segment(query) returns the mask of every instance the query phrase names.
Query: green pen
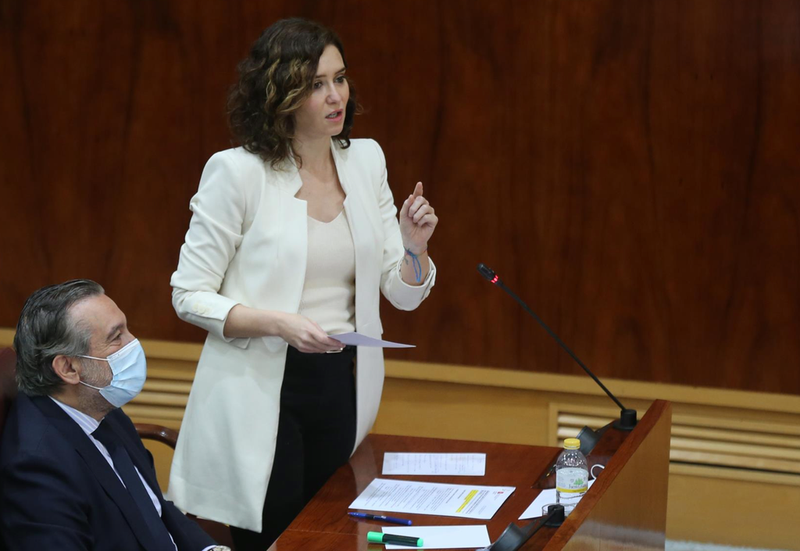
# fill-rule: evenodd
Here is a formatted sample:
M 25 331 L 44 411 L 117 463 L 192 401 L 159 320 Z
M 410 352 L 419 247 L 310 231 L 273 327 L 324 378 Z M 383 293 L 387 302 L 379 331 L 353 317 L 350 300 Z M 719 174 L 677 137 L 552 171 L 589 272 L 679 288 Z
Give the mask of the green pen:
M 406 536 L 396 535 L 378 532 L 367 532 L 367 538 L 368 542 L 373 543 L 390 544 L 414 547 L 423 547 L 423 541 L 421 538 Z

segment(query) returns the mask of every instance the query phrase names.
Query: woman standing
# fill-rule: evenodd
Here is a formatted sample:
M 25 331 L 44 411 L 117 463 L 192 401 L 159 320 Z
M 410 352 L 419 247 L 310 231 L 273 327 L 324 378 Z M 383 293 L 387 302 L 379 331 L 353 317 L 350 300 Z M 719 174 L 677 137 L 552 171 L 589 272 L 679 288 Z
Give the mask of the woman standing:
M 330 335 L 354 330 L 380 338 L 379 292 L 400 310 L 416 309 L 435 283 L 435 268 L 427 254 L 428 242 L 438 221 L 419 182 L 400 208 L 399 221 L 388 184 L 384 156 L 376 141 L 349 139 L 357 102 L 347 75 L 342 44 L 333 31 L 307 20 L 291 19 L 276 22 L 263 33 L 239 67 L 240 76 L 229 97 L 231 128 L 242 147 L 219 152 L 209 159 L 190 205 L 193 215 L 172 281 L 174 307 L 181 318 L 209 331 L 197 368 L 172 467 L 169 494 L 178 506 L 196 515 L 231 524 L 237 549 L 266 549 L 370 431 L 378 410 L 384 375 L 382 349 L 344 347 Z

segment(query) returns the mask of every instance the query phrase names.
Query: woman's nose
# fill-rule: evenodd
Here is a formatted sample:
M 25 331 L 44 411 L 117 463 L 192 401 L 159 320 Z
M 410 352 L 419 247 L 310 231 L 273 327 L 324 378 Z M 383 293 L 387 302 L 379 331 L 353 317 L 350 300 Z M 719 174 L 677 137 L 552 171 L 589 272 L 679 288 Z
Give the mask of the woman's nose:
M 328 102 L 331 103 L 339 103 L 341 100 L 341 94 L 337 91 L 335 87 L 331 87 L 330 91 L 328 95 Z

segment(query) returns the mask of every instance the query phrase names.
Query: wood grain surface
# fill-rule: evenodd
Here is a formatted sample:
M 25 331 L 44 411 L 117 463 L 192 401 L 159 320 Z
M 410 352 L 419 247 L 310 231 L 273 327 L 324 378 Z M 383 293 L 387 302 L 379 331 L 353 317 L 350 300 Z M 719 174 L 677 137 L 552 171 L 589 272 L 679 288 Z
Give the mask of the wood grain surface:
M 527 526 L 528 522 L 516 520 L 542 490 L 534 482 L 546 472 L 561 450 L 555 448 L 381 435 L 371 434 L 360 446 L 347 465 L 341 467 L 268 551 L 293 551 L 298 549 L 377 550 L 383 546 L 366 543 L 367 531 L 380 531 L 381 522 L 356 520 L 347 516 L 348 505 L 381 473 L 384 452 L 433 452 L 486 453 L 486 475 L 481 477 L 445 476 L 426 476 L 423 481 L 453 484 L 475 484 L 495 486 L 515 486 L 515 490 L 490 521 L 428 515 L 402 514 L 416 525 L 463 525 L 486 524 L 491 541 L 496 541 L 510 523 Z M 633 432 L 623 432 L 610 428 L 598 442 L 596 455 L 606 467 L 590 490 L 560 528 L 541 528 L 523 549 L 528 550 L 544 549 L 551 550 L 568 549 L 587 541 L 596 549 L 599 542 L 634 549 L 664 548 L 671 406 L 668 402 L 655 401 Z M 420 481 L 420 477 L 393 475 L 392 479 Z
M 797 394 L 800 390 L 800 170 L 800 3 L 789 0 L 668 2 L 629 0 L 456 2 L 415 0 L 399 3 L 355 0 L 286 2 L 143 0 L 6 0 L 0 4 L 0 160 L 0 326 L 13 327 L 26 296 L 39 286 L 81 276 L 99 280 L 126 313 L 138 337 L 199 342 L 204 333 L 178 320 L 171 308 L 169 282 L 189 219 L 188 204 L 208 156 L 231 145 L 224 113 L 224 93 L 235 77 L 235 65 L 261 30 L 278 18 L 296 14 L 320 20 L 339 31 L 366 111 L 356 122 L 354 136 L 376 138 L 386 151 L 392 188 L 399 200 L 421 179 L 441 222 L 429 249 L 440 271 L 431 299 L 413 314 L 383 306 L 385 337 L 419 345 L 413 351 L 391 353 L 392 358 L 575 374 L 578 368 L 519 307 L 476 275 L 475 264 L 485 261 L 602 377 Z

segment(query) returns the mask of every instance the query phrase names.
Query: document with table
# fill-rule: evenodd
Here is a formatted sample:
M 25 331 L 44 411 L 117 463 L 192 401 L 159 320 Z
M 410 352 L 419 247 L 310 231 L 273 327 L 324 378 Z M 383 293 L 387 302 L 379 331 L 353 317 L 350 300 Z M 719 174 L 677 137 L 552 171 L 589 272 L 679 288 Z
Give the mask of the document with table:
M 431 475 L 484 476 L 486 465 L 486 453 L 401 453 L 385 452 L 382 471 L 382 475 Z

